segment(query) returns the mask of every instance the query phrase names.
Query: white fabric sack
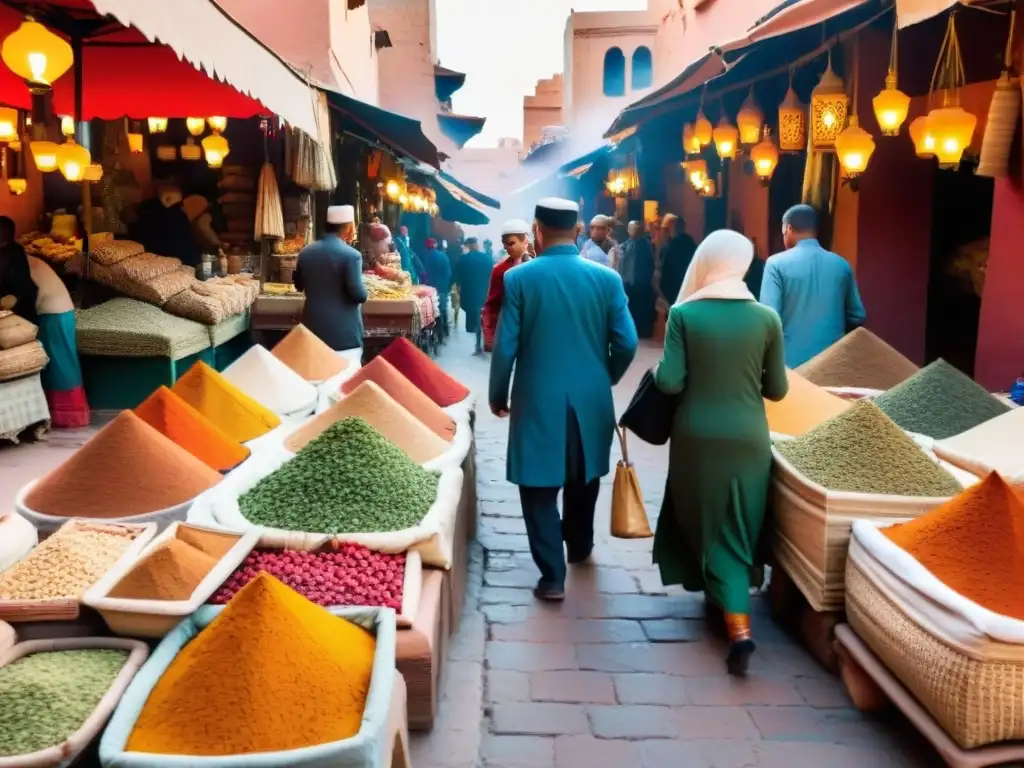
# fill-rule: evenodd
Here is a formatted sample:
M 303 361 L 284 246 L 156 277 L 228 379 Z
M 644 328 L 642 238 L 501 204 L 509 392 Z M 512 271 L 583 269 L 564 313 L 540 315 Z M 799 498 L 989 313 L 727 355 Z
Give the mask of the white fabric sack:
M 390 705 L 395 678 L 396 628 L 394 611 L 382 608 L 360 608 L 328 609 L 331 613 L 363 626 L 376 634 L 376 651 L 361 729 L 354 737 L 308 748 L 284 751 L 207 757 L 160 755 L 124 751 L 128 739 L 151 691 L 182 648 L 218 615 L 224 606 L 205 606 L 181 623 L 161 642 L 125 692 L 100 742 L 99 755 L 103 768 L 392 768 L 380 764 L 380 740 L 390 737 L 387 726 Z
M 0 768 L 67 768 L 76 762 L 82 753 L 103 728 L 124 692 L 148 656 L 148 647 L 140 641 L 117 638 L 89 637 L 27 641 L 5 649 L 0 646 L 0 668 L 31 653 L 92 648 L 128 650 L 130 654 L 109 689 L 83 724 L 63 742 L 33 753 L 0 758 Z
M 26 556 L 38 543 L 38 534 L 36 528 L 27 520 L 15 512 L 11 512 L 0 518 L 0 573 L 5 571 Z
M 315 413 L 319 414 L 328 409 L 337 400 L 331 400 L 331 396 L 336 393 L 340 393 L 341 386 L 355 375 L 361 369 L 362 347 L 350 350 L 338 351 L 337 354 L 347 360 L 349 364 L 345 369 L 331 378 L 317 385 L 318 393 L 318 399 Z
M 986 609 L 949 588 L 911 555 L 893 542 L 869 521 L 855 521 L 853 527 L 849 557 L 859 566 L 878 588 L 916 623 L 928 632 L 973 658 L 998 658 L 1024 662 L 1024 621 L 1000 615 Z

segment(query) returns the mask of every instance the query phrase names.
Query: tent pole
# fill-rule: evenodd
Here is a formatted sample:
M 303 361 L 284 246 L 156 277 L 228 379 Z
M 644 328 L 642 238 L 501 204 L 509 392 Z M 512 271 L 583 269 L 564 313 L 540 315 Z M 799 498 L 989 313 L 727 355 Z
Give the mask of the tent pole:
M 91 123 L 83 121 L 83 51 L 82 36 L 76 35 L 70 39 L 74 58 L 74 117 L 79 143 L 91 152 Z M 84 262 L 79 293 L 79 306 L 81 306 L 89 276 L 90 268 L 89 241 L 92 230 L 91 182 L 84 179 L 81 182 L 81 204 L 84 233 L 82 249 Z

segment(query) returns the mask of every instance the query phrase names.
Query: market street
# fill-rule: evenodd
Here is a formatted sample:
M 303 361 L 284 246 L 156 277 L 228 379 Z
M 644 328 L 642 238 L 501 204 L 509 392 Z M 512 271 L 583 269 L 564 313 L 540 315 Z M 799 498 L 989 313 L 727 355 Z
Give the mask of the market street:
M 705 634 L 701 597 L 663 588 L 650 557 L 651 541 L 617 541 L 607 535 L 611 476 L 605 478 L 599 510 L 594 564 L 573 569 L 562 606 L 539 605 L 529 591 L 538 577 L 529 556 L 516 488 L 505 481 L 506 421 L 494 418 L 486 407 L 487 358 L 472 357 L 472 337 L 459 332 L 437 360 L 477 394 L 476 444 L 480 503 L 479 540 L 471 568 L 469 601 L 443 673 L 439 718 L 430 734 L 413 734 L 413 765 L 419 768 L 588 768 L 594 765 L 695 768 L 787 767 L 878 768 L 938 765 L 932 752 L 899 718 L 887 723 L 868 720 L 851 708 L 841 684 L 770 621 L 765 600 L 755 600 L 754 634 L 759 645 L 748 679 L 729 678 L 723 664 L 725 645 Z M 651 513 L 656 514 L 661 502 L 667 450 L 636 442 L 629 445 Z M 618 412 L 626 405 L 644 371 L 655 362 L 661 349 L 646 343 L 615 395 Z

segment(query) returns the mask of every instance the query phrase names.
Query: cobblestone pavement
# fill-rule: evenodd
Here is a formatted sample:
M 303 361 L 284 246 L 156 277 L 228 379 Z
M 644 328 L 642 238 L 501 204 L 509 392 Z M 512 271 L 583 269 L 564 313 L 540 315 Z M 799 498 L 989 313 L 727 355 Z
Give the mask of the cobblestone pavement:
M 598 540 L 592 565 L 572 569 L 564 605 L 538 605 L 529 592 L 538 577 L 529 555 L 516 489 L 505 481 L 506 421 L 493 418 L 486 405 L 487 358 L 472 357 L 468 334 L 460 333 L 438 360 L 478 395 L 477 448 L 480 519 L 464 622 L 452 644 L 442 679 L 440 715 L 432 733 L 413 735 L 414 768 L 590 768 L 594 766 L 656 768 L 886 768 L 942 765 L 930 750 L 896 714 L 884 721 L 865 718 L 851 708 L 841 684 L 772 623 L 764 600 L 755 600 L 754 632 L 759 645 L 747 680 L 735 680 L 724 674 L 724 644 L 705 633 L 702 597 L 663 587 L 650 558 L 650 541 L 618 541 L 607 535 L 611 477 L 605 479 L 597 519 Z M 629 446 L 652 516 L 660 507 L 668 452 L 636 441 Z M 621 412 L 642 373 L 656 361 L 659 350 L 647 345 L 614 395 Z

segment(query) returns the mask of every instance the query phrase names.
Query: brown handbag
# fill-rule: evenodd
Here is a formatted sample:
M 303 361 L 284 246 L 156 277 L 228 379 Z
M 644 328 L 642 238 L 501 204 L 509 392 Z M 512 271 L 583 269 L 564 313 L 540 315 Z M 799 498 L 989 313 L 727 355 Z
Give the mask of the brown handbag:
M 635 469 L 629 461 L 626 440 L 626 429 L 616 427 L 616 433 L 620 442 L 622 457 L 616 467 L 612 496 L 611 519 L 610 533 L 614 538 L 629 539 L 649 538 L 653 536 L 647 517 L 643 494 Z

